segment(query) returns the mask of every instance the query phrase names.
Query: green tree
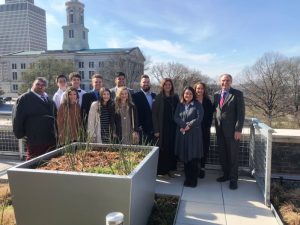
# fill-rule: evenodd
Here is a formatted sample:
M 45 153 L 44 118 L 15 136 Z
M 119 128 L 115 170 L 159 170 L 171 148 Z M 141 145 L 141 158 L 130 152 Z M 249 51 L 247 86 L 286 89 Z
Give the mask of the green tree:
M 48 81 L 48 86 L 46 90 L 46 91 L 49 95 L 53 95 L 57 89 L 57 87 L 55 81 L 56 76 L 60 74 L 68 75 L 71 72 L 75 70 L 75 68 L 73 62 L 69 60 L 56 59 L 52 57 L 50 58 L 41 59 L 36 62 L 28 69 L 27 69 L 22 77 L 23 84 L 20 89 L 20 94 L 26 92 L 32 86 L 32 82 L 34 81 L 36 77 L 45 77 Z

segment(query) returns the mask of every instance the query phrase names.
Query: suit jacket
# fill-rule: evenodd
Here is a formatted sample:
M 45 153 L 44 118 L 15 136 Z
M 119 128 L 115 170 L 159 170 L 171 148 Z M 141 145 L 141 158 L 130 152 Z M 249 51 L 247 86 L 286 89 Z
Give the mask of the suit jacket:
M 56 116 L 57 112 L 55 103 L 51 99 L 47 97 L 47 102 L 45 102 L 35 94 L 33 92 L 29 91 L 20 96 L 17 101 L 13 109 L 13 113 L 12 117 L 13 123 L 13 131 L 16 137 L 19 139 L 27 137 L 27 143 L 36 145 L 45 144 L 56 144 L 56 130 L 57 132 L 56 123 Z
M 226 137 L 234 137 L 235 131 L 242 132 L 245 116 L 245 106 L 243 94 L 241 91 L 231 88 L 230 89 L 224 102 L 223 107 L 220 107 L 221 91 L 216 92 L 214 95 L 215 122 L 215 124 L 217 135 L 221 133 Z
M 147 99 L 143 91 L 139 91 L 135 93 L 132 96 L 134 103 L 136 106 L 138 114 L 138 125 L 142 130 L 143 132 L 148 133 L 148 134 L 153 133 L 152 111 L 152 109 L 151 109 Z M 152 99 L 153 100 L 154 100 L 156 95 L 155 93 L 151 93 Z
M 94 91 L 93 91 L 83 94 L 82 98 L 81 111 L 82 118 L 84 119 L 85 123 L 86 124 L 88 117 L 91 105 L 93 102 L 98 100 L 96 95 Z
M 115 100 L 117 89 L 117 87 L 114 87 L 110 89 L 111 95 L 111 99 L 114 100 Z M 129 88 L 128 87 L 129 92 L 131 95 L 131 97 L 134 93 L 134 90 Z

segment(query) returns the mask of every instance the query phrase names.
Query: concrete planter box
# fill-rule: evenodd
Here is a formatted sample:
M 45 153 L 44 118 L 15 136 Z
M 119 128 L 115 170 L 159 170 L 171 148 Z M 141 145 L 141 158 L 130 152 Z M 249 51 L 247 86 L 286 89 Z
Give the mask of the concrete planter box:
M 105 225 L 105 217 L 108 213 L 117 211 L 123 213 L 125 218 L 124 224 L 129 225 L 146 225 L 149 216 L 153 205 L 155 189 L 155 184 L 158 155 L 158 147 L 134 146 L 129 147 L 133 150 L 145 150 L 150 151 L 137 167 L 128 176 L 114 175 L 96 174 L 80 172 L 75 172 L 53 171 L 34 169 L 42 160 L 48 160 L 63 153 L 64 148 L 61 148 L 19 165 L 8 170 L 9 183 L 13 197 L 13 204 L 18 225 Z M 109 145 L 94 144 L 93 148 L 103 149 L 109 147 Z M 78 146 L 80 143 L 76 143 L 71 146 Z M 124 148 L 124 146 L 118 146 L 117 147 Z

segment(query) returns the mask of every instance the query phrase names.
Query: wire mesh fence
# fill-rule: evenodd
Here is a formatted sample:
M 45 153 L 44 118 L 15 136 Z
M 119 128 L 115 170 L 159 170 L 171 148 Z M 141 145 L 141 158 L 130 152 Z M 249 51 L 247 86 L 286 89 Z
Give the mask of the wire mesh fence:
M 246 122 L 246 126 L 243 130 L 242 138 L 240 143 L 239 158 L 239 167 L 253 173 L 252 174 L 256 179 L 258 185 L 264 196 L 266 205 L 269 205 L 270 201 L 271 164 L 272 140 L 272 129 L 264 124 L 253 118 L 250 122 Z M 24 149 L 24 141 L 16 139 L 12 131 L 12 126 L 11 115 L 4 115 L 0 114 L 0 155 L 12 155 L 17 156 L 22 159 L 25 154 Z M 210 148 L 207 161 L 207 166 L 213 168 L 220 168 L 218 147 L 214 129 L 213 127 L 210 142 Z
M 253 119 L 253 123 L 251 127 L 250 134 L 250 154 L 249 163 L 252 173 L 255 178 L 258 185 L 264 196 L 265 204 L 270 206 L 270 197 L 271 175 L 271 167 L 272 145 L 272 135 L 273 129 L 262 123 L 259 120 Z

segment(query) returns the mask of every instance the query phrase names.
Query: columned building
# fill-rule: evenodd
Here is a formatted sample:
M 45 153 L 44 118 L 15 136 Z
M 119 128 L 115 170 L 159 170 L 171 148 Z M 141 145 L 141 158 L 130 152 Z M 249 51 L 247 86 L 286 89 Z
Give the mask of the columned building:
M 28 51 L 47 50 L 46 20 L 45 14 L 45 10 L 42 9 L 34 5 L 34 0 L 5 0 L 5 4 L 0 5 L 0 56 L 6 54 L 23 51 Z
M 84 5 L 77 0 L 71 0 L 66 2 L 67 25 L 62 27 L 64 37 L 62 50 L 42 50 L 35 51 L 31 50 L 12 53 L 0 56 L 0 86 L 5 93 L 4 96 L 17 97 L 19 93 L 19 89 L 22 84 L 22 76 L 27 69 L 36 64 L 39 59 L 54 58 L 64 60 L 69 60 L 73 62 L 77 71 L 78 71 L 82 78 L 82 88 L 87 91 L 91 89 L 90 84 L 90 77 L 95 73 L 100 73 L 104 78 L 105 87 L 113 87 L 114 73 L 120 71 L 124 72 L 127 77 L 127 83 L 129 86 L 134 83 L 139 76 L 144 73 L 144 65 L 145 59 L 142 53 L 138 47 L 124 48 L 89 49 L 88 36 L 88 29 L 84 27 Z M 7 2 L 15 2 L 24 1 L 26 0 L 7 0 Z M 32 5 L 33 0 L 25 2 Z

